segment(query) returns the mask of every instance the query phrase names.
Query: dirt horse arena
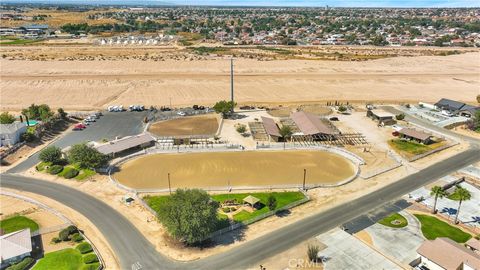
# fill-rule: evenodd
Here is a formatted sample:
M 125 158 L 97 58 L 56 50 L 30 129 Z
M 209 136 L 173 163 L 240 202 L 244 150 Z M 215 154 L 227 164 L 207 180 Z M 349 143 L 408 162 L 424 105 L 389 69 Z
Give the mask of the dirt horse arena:
M 194 116 L 174 119 L 172 120 L 161 121 L 153 124 L 149 127 L 148 131 L 155 135 L 163 137 L 188 136 L 202 136 L 206 135 L 211 136 L 215 135 L 218 129 L 219 125 L 219 118 L 215 115 L 202 115 L 200 116 Z
M 355 171 L 354 164 L 347 159 L 339 155 L 323 151 L 257 151 L 235 152 L 187 153 L 173 154 L 158 154 L 141 157 L 124 163 L 113 176 L 118 181 L 122 184 L 135 189 L 168 189 L 168 173 L 170 173 L 172 189 L 177 188 L 204 188 L 237 187 L 264 187 L 290 185 L 296 185 L 301 186 L 303 181 L 303 170 L 307 168 L 306 184 L 336 184 L 354 175 Z

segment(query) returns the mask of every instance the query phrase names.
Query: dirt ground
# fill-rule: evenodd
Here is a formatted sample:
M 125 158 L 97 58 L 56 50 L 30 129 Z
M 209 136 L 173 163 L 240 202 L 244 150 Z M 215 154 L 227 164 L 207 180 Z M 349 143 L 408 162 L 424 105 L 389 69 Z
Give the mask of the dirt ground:
M 116 60 L 72 61 L 49 60 L 45 61 L 30 61 L 1 59 L 2 72 L 0 82 L 1 110 L 18 110 L 33 103 L 46 103 L 55 108 L 62 107 L 68 110 L 84 110 L 104 108 L 110 105 L 119 105 L 138 104 L 159 106 L 171 104 L 178 106 L 197 104 L 210 105 L 222 99 L 229 99 L 229 61 L 220 57 L 207 60 L 170 60 L 158 61 L 135 59 Z M 480 51 L 458 55 L 442 56 L 397 57 L 361 62 L 290 60 L 259 61 L 252 59 L 239 59 L 235 61 L 235 96 L 238 103 L 261 103 L 316 102 L 337 100 L 350 101 L 371 101 L 400 102 L 419 101 L 434 102 L 444 97 L 473 103 L 480 85 L 478 74 L 480 60 Z M 36 47 L 36 54 L 42 54 L 46 51 L 53 50 L 64 53 L 58 48 Z M 0 48 L 2 53 L 23 48 Z M 451 89 L 460 89 L 453 94 Z M 143 53 L 144 49 L 134 49 Z
M 303 169 L 307 169 L 307 184 L 334 184 L 344 180 L 354 174 L 354 165 L 349 161 L 338 155 L 322 151 L 247 151 L 243 152 L 220 152 L 177 154 L 159 154 L 142 157 L 125 163 L 114 176 L 120 183 L 133 188 L 145 189 L 149 188 L 158 189 L 168 188 L 167 173 L 171 174 L 172 187 L 177 188 L 237 186 L 263 186 L 293 184 L 301 184 L 303 180 Z
M 187 117 L 164 121 L 157 122 L 153 124 L 149 127 L 148 131 L 158 136 L 180 136 L 203 135 L 215 135 L 219 127 L 218 117 L 214 115 L 204 115 L 202 116 L 197 116 Z

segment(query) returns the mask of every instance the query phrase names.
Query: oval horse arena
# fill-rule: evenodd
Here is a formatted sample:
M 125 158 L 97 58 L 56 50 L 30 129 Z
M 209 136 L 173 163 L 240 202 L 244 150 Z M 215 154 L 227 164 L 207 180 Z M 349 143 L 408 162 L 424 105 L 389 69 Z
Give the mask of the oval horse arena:
M 148 155 L 133 159 L 121 164 L 113 175 L 114 179 L 124 186 L 139 190 L 163 191 L 168 190 L 168 176 L 170 172 L 171 188 L 201 188 L 211 190 L 220 190 L 248 188 L 288 188 L 299 187 L 303 186 L 304 169 L 306 169 L 306 187 L 327 186 L 335 186 L 349 181 L 355 177 L 359 168 L 349 159 L 334 153 L 318 150 L 288 150 L 286 151 L 243 151 L 221 152 L 181 153 L 165 153 Z

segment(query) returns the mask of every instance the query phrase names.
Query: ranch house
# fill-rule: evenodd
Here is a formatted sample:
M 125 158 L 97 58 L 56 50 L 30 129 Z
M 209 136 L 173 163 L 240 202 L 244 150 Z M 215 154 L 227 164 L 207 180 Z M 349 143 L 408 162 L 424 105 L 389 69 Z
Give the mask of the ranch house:
M 411 128 L 403 128 L 397 132 L 400 134 L 400 137 L 406 139 L 415 141 L 424 144 L 431 144 L 433 135 L 425 132 L 416 130 Z

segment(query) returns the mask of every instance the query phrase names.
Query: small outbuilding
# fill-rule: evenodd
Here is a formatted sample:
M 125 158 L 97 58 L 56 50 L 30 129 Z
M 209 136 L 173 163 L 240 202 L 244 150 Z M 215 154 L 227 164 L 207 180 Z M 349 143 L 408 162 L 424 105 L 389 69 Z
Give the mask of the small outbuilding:
M 395 115 L 391 113 L 387 112 L 383 110 L 367 110 L 367 112 L 366 116 L 378 122 L 379 125 L 392 125 L 396 124 L 396 120 L 394 119 Z
M 95 147 L 100 153 L 107 155 L 114 155 L 131 149 L 138 148 L 143 148 L 151 146 L 155 143 L 156 139 L 151 135 L 147 133 L 142 133 L 142 134 L 131 136 L 126 137 L 116 140 L 111 141 L 104 144 L 99 145 Z
M 416 141 L 420 143 L 427 144 L 431 143 L 433 135 L 425 132 L 410 128 L 402 128 L 402 129 L 398 131 L 400 137 L 405 139 L 412 140 Z
M 262 116 L 261 118 L 266 132 L 269 138 L 269 140 L 274 140 L 272 141 L 278 142 L 281 137 L 280 131 L 277 125 L 273 119 L 271 118 L 264 117 Z
M 248 204 L 252 207 L 256 207 L 255 206 L 259 201 L 260 203 L 260 199 L 257 198 L 253 196 L 249 195 L 243 199 L 244 202 Z

